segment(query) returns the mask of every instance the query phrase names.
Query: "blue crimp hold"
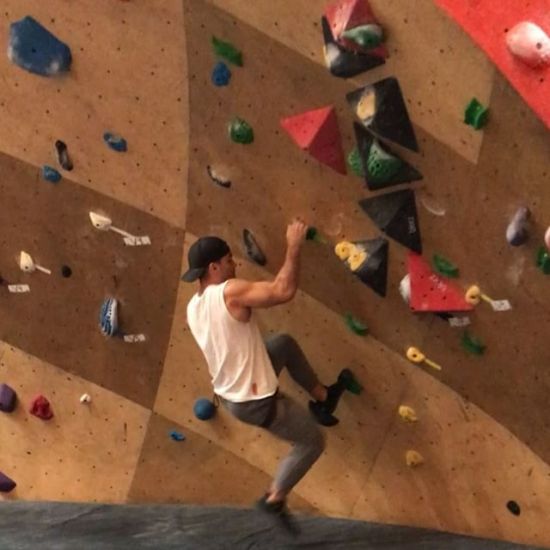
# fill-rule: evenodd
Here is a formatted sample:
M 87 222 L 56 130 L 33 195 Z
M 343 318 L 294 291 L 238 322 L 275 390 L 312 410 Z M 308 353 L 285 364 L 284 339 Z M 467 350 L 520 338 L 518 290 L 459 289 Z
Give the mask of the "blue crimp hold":
M 61 180 L 62 176 L 59 171 L 52 167 L 45 164 L 42 168 L 42 175 L 43 179 L 48 181 L 52 183 L 57 183 Z
M 127 143 L 125 139 L 119 135 L 108 132 L 105 132 L 103 136 L 104 141 L 109 147 L 115 151 L 120 152 L 127 152 Z
M 185 439 L 185 435 L 182 433 L 174 430 L 170 432 L 170 436 L 173 440 L 178 441 L 184 441 Z
M 44 76 L 52 76 L 69 71 L 72 60 L 71 49 L 63 43 L 32 17 L 28 16 L 11 24 L 10 29 L 10 37 L 8 51 L 8 57 L 13 63 L 30 72 Z
M 102 333 L 106 336 L 115 336 L 118 332 L 117 300 L 114 298 L 107 298 L 103 303 L 100 311 L 99 322 Z
M 225 63 L 220 61 L 215 66 L 212 73 L 212 81 L 215 86 L 226 86 L 229 84 L 232 74 L 230 69 Z

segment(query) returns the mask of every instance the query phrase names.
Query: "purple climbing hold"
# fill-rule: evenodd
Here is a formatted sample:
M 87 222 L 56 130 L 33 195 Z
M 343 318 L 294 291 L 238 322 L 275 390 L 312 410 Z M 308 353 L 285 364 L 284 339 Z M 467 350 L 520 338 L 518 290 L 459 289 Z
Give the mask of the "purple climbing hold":
M 228 85 L 231 79 L 232 74 L 228 66 L 224 62 L 220 61 L 215 66 L 212 73 L 212 82 L 214 85 L 219 87 Z
M 16 487 L 16 483 L 10 478 L 1 472 L 0 473 L 0 492 L 6 492 L 4 493 L 10 492 Z
M 15 407 L 16 401 L 16 393 L 11 387 L 6 384 L 0 384 L 0 411 L 8 413 L 13 411 Z

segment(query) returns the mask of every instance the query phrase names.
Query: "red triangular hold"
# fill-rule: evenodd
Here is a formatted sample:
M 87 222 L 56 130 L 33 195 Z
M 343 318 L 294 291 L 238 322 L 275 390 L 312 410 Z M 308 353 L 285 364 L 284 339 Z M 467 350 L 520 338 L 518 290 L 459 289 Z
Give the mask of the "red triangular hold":
M 466 301 L 464 296 L 465 294 L 464 290 L 454 285 L 446 279 L 433 272 L 429 264 L 420 255 L 413 253 L 409 253 L 408 260 L 408 270 L 410 277 L 410 306 L 413 311 L 436 312 L 465 311 L 473 310 L 473 306 Z
M 342 174 L 346 174 L 346 166 L 336 112 L 332 106 L 314 110 L 281 120 L 281 125 L 297 144 L 301 148 L 307 151 L 320 162 L 325 164 Z

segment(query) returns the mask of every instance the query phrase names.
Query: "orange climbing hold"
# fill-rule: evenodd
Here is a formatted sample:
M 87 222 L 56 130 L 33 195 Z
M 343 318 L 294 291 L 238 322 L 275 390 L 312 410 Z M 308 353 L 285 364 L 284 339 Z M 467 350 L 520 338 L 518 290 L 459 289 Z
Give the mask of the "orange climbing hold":
M 422 256 L 411 252 L 408 257 L 408 270 L 410 277 L 411 293 L 410 306 L 413 311 L 435 312 L 468 311 L 473 309 L 473 305 L 466 301 L 463 290 L 449 281 L 433 272 L 428 262 L 425 261 Z
M 330 167 L 341 174 L 346 174 L 346 166 L 336 112 L 331 105 L 320 109 L 310 111 L 286 118 L 281 120 L 281 126 L 290 136 L 301 149 L 305 150 L 320 162 Z

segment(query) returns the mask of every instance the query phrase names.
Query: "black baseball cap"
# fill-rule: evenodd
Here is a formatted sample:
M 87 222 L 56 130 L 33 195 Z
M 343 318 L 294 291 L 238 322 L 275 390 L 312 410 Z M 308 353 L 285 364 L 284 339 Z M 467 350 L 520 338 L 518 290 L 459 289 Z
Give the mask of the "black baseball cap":
M 189 267 L 188 271 L 183 274 L 182 279 L 187 282 L 192 282 L 203 276 L 206 272 L 210 263 L 218 261 L 230 252 L 230 248 L 224 240 L 214 236 L 200 237 L 189 249 L 188 254 L 188 261 Z

